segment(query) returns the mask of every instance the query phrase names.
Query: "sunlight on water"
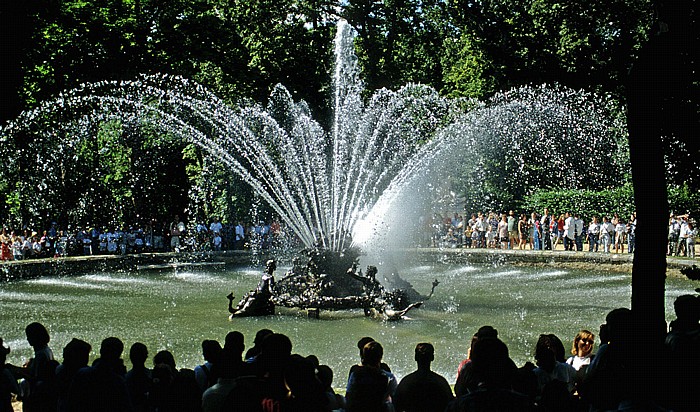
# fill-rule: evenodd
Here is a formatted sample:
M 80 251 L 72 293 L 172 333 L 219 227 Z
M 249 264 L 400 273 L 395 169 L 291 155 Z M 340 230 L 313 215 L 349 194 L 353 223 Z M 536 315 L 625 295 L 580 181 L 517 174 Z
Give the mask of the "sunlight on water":
M 37 285 L 52 286 L 69 288 L 74 289 L 102 290 L 112 288 L 112 286 L 101 284 L 96 284 L 72 280 L 64 278 L 41 278 L 29 281 L 29 282 Z
M 81 278 L 88 281 L 100 283 L 113 283 L 119 285 L 135 285 L 142 286 L 153 285 L 157 283 L 151 280 L 133 277 L 123 277 L 111 276 L 100 274 L 95 274 L 93 275 L 87 275 Z
M 43 322 L 51 332 L 53 352 L 60 358 L 62 348 L 72 337 L 81 337 L 93 345 L 93 358 L 102 339 L 111 335 L 123 339 L 127 348 L 136 341 L 145 342 L 152 357 L 160 349 L 172 350 L 179 367 L 194 367 L 201 362 L 201 341 L 205 339 L 223 340 L 228 331 L 239 330 L 244 334 L 248 348 L 257 330 L 264 328 L 287 334 L 294 344 L 294 351 L 304 355 L 315 354 L 336 373 L 335 386 L 343 387 L 349 367 L 358 360 L 357 340 L 363 336 L 372 336 L 385 346 L 385 359 L 400 378 L 414 370 L 413 351 L 415 344 L 423 341 L 432 342 L 436 348 L 435 370 L 453 382 L 458 362 L 465 356 L 471 336 L 479 327 L 487 324 L 495 327 L 518 365 L 532 359 L 535 343 L 540 333 L 556 333 L 567 346 L 581 327 L 596 332 L 608 311 L 616 307 L 629 306 L 631 288 L 629 275 L 587 271 L 451 265 L 438 263 L 397 269 L 400 275 L 422 293 L 427 294 L 434 278 L 441 280 L 434 296 L 405 320 L 391 323 L 364 317 L 361 311 L 321 312 L 321 319 L 310 319 L 301 310 L 280 308 L 274 316 L 228 320 L 226 295 L 231 291 L 239 297 L 257 284 L 262 269 L 208 271 L 107 273 L 67 278 L 48 278 L 0 284 L 0 336 L 13 347 L 8 362 L 21 365 L 32 353 L 24 338 L 24 326 L 33 321 Z M 673 319 L 672 301 L 678 295 L 692 292 L 691 282 L 668 278 L 667 319 Z

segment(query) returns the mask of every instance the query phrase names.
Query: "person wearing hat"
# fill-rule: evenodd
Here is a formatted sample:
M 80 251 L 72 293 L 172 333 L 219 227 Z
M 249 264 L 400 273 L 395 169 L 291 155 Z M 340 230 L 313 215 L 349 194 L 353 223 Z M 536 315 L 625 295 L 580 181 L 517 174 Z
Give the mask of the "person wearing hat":
M 12 402 L 12 394 L 18 395 L 20 391 L 17 380 L 6 366 L 7 355 L 10 353 L 10 348 L 4 344 L 3 339 L 0 337 L 0 411 L 4 412 L 7 411 L 13 411 Z

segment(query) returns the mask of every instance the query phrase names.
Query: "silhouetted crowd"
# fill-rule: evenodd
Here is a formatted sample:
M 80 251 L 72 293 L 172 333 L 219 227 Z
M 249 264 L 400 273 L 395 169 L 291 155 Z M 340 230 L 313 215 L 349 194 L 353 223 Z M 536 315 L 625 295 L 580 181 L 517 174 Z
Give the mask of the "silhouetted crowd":
M 501 411 L 697 411 L 696 394 L 700 368 L 700 296 L 683 294 L 674 303 L 677 319 L 672 322 L 662 350 L 646 353 L 648 347 L 633 330 L 634 319 L 629 308 L 611 310 L 600 330 L 600 346 L 594 355 L 595 334 L 583 329 L 575 336 L 568 358 L 562 341 L 553 334 L 541 334 L 534 350 L 534 362 L 518 367 L 509 356 L 508 349 L 495 328 L 484 325 L 473 335 L 466 358 L 459 364 L 454 392 L 445 378 L 430 370 L 436 349 L 429 343 L 418 343 L 415 348 L 416 371 L 399 380 L 383 361 L 384 347 L 369 336 L 358 340 L 360 362 L 349 370 L 344 397 L 333 390 L 334 372 L 312 355 L 304 357 L 293 353 L 293 344 L 287 336 L 265 329 L 256 334 L 252 346 L 245 352 L 244 336 L 236 330 L 227 334 L 223 346 L 216 340 L 202 341 L 203 363 L 193 369 L 178 369 L 173 354 L 165 349 L 155 354 L 152 369 L 146 366 L 149 355 L 147 347 L 139 342 L 132 344 L 128 354 L 132 367 L 128 371 L 122 359 L 125 344 L 117 337 L 107 337 L 100 345 L 98 358 L 88 367 L 91 344 L 79 339 L 71 340 L 63 350 L 63 363 L 57 362 L 49 345 L 49 333 L 43 325 L 35 322 L 26 327 L 27 342 L 34 348 L 34 357 L 22 367 L 5 364 L 10 348 L 0 342 L 0 412 L 12 411 L 12 398 L 22 399 L 24 412 L 45 411 L 205 411 L 323 412 L 332 411 L 362 412 Z M 650 391 L 641 383 L 654 382 Z

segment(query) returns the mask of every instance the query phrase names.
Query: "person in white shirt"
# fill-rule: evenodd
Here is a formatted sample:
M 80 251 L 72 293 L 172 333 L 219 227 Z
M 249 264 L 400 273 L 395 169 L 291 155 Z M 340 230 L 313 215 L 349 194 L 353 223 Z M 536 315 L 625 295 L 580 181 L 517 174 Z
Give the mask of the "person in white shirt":
M 210 225 L 209 229 L 211 233 L 221 233 L 223 228 L 222 224 L 219 220 L 218 217 L 213 217 L 213 221 Z
M 593 357 L 593 350 L 595 339 L 595 335 L 587 330 L 580 330 L 577 334 L 574 340 L 571 352 L 573 356 L 569 357 L 566 362 L 566 363 L 570 365 L 577 371 L 585 370 L 585 369 L 590 363 Z
M 615 234 L 614 249 L 616 253 L 624 253 L 625 236 L 627 229 L 626 225 L 621 219 L 617 218 L 615 219 L 614 228 Z
M 669 221 L 668 246 L 667 255 L 672 256 L 675 252 L 677 250 L 680 232 L 680 228 L 681 226 L 679 221 L 675 219 L 674 213 L 671 213 Z
M 598 222 L 597 216 L 593 216 L 593 218 L 588 228 L 589 252 L 598 252 L 598 249 L 600 230 L 601 225 Z
M 23 259 L 25 259 L 32 256 L 32 241 L 31 239 L 28 235 L 24 240 L 22 244 L 22 251 Z
M 675 252 L 675 256 L 680 256 L 682 251 L 683 256 L 687 256 L 688 252 L 687 244 L 688 234 L 688 225 L 687 216 L 681 216 L 680 218 L 681 220 L 678 245 Z
M 613 234 L 614 236 L 615 228 L 612 223 L 608 221 L 608 218 L 604 216 L 603 221 L 600 228 L 600 243 L 603 245 L 604 253 L 610 253 L 610 247 L 612 238 Z
M 568 211 L 565 215 L 564 228 L 565 235 L 563 240 L 564 244 L 564 250 L 570 251 L 574 251 L 575 235 L 575 222 L 574 217 Z
M 245 228 L 242 221 L 239 221 L 237 225 L 235 227 L 235 242 L 234 249 L 239 250 L 243 249 L 245 238 Z

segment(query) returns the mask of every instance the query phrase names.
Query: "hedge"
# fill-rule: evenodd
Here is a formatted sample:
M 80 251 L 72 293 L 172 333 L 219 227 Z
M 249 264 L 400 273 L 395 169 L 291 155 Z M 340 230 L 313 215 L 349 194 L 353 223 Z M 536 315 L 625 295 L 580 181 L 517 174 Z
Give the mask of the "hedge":
M 616 213 L 622 218 L 627 219 L 635 209 L 632 184 L 627 184 L 623 186 L 600 191 L 584 190 L 540 190 L 526 197 L 523 203 L 523 207 L 526 212 L 533 211 L 541 213 L 545 207 L 557 215 L 569 211 L 573 213 L 577 211 L 586 222 L 594 216 L 607 216 L 611 217 Z M 687 213 L 696 220 L 700 214 L 700 193 L 685 186 L 679 186 L 669 187 L 668 193 L 670 210 L 677 214 Z

